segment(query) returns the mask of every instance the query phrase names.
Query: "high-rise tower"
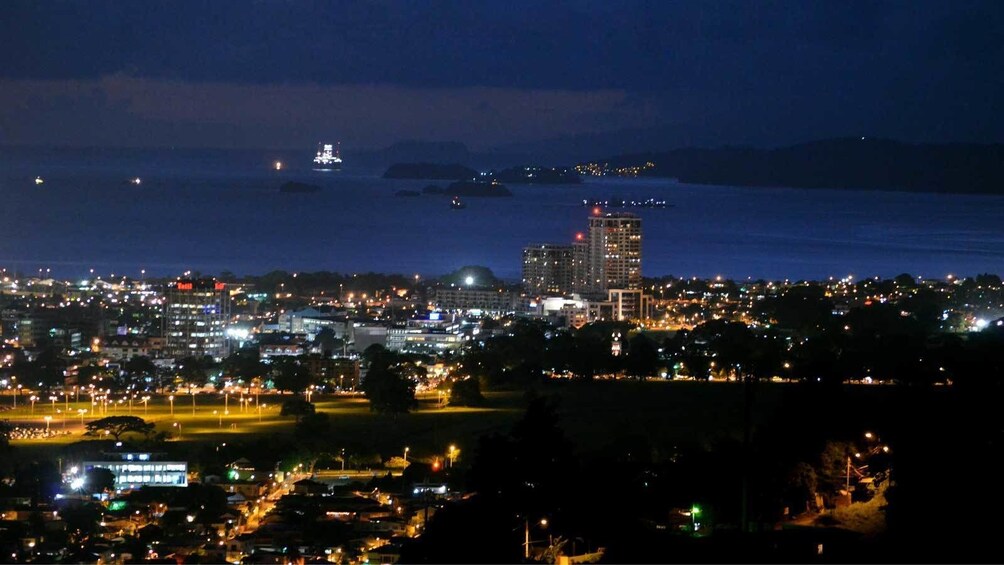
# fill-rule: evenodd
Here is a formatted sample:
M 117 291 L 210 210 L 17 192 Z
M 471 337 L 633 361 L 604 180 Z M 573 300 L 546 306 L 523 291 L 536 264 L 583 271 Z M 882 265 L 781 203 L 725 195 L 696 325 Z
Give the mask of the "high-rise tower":
M 168 284 L 165 294 L 165 315 L 164 319 L 165 353 L 174 358 L 211 356 L 215 359 L 221 359 L 228 354 L 225 331 L 229 316 L 229 298 L 225 283 L 210 279 L 182 279 Z
M 522 282 L 524 290 L 528 293 L 535 296 L 556 295 L 563 295 L 572 291 L 573 271 L 573 247 L 568 245 L 545 244 L 530 245 L 523 249 Z
M 631 213 L 603 213 L 597 208 L 589 219 L 588 250 L 586 269 L 588 290 L 592 292 L 605 292 L 611 289 L 639 290 L 642 284 L 641 269 L 642 237 L 641 218 Z

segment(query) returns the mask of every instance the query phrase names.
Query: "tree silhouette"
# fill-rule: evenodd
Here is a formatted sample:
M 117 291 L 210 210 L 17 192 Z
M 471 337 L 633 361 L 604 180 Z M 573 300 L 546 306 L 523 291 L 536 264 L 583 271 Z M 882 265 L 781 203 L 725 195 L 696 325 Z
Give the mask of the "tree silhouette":
M 375 362 L 370 368 L 363 381 L 361 387 L 366 397 L 370 402 L 371 410 L 382 413 L 394 414 L 408 412 L 418 404 L 415 398 L 415 385 L 404 377 L 395 369 Z
M 292 359 L 284 359 L 275 363 L 272 380 L 275 387 L 280 390 L 290 391 L 294 393 L 300 393 L 306 390 L 311 384 L 311 377 L 309 371 L 297 361 Z
M 480 406 L 485 403 L 485 399 L 481 392 L 479 382 L 477 378 L 470 378 L 462 380 L 456 381 L 453 385 L 450 391 L 449 404 L 452 406 Z
M 294 397 L 283 402 L 280 413 L 281 416 L 294 416 L 298 424 L 302 417 L 308 415 L 313 414 L 317 411 L 315 405 L 300 397 Z
M 85 435 L 93 436 L 110 435 L 118 442 L 123 435 L 130 432 L 142 434 L 148 438 L 155 428 L 155 424 L 147 422 L 141 418 L 133 416 L 111 416 L 96 420 L 87 423 Z
M 115 476 L 113 472 L 106 468 L 96 467 L 86 471 L 84 478 L 84 484 L 83 488 L 89 493 L 93 494 L 100 493 L 107 491 L 113 491 L 115 488 Z
M 659 355 L 656 347 L 652 340 L 640 333 L 630 339 L 628 351 L 626 358 L 626 368 L 629 376 L 643 377 L 652 377 L 657 375 L 659 366 Z

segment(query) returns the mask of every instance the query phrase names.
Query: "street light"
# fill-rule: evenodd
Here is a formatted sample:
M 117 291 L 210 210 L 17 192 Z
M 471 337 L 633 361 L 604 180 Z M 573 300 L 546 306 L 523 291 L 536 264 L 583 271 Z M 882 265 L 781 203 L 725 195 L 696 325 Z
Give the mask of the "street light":
M 173 416 L 174 414 L 174 396 L 170 394 L 169 398 L 170 406 L 170 415 Z
M 403 453 L 403 458 L 405 463 L 407 463 L 407 461 L 408 453 L 410 449 L 409 447 L 405 447 Z
M 87 409 L 78 409 L 77 411 L 80 416 L 81 420 L 81 424 L 83 427 L 84 421 L 84 416 L 87 411 Z
M 52 416 L 45 416 L 44 418 L 46 425 L 46 431 L 47 435 L 50 429 L 50 423 L 52 419 Z
M 178 422 L 174 422 L 171 427 L 174 427 L 178 429 L 178 438 L 180 441 L 181 437 L 182 427 L 180 423 Z
M 219 413 L 217 410 L 214 410 L 213 413 L 214 417 L 215 415 L 219 414 L 219 419 L 219 427 L 222 427 L 222 414 L 220 414 Z
M 529 523 L 528 518 L 524 517 L 525 525 L 524 553 L 524 559 L 529 559 L 530 555 L 530 536 Z M 548 522 L 546 518 L 543 518 L 536 523 L 543 527 L 547 526 Z
M 144 404 L 144 415 L 148 415 L 148 402 L 150 398 L 149 396 L 145 396 L 141 399 Z
M 31 413 L 33 416 L 34 412 L 34 405 L 37 400 L 38 400 L 38 396 L 32 395 L 29 399 L 31 403 Z
M 700 527 L 700 523 L 698 519 L 702 512 L 701 508 L 696 504 L 692 506 L 690 514 L 691 514 L 692 526 L 692 532 L 696 532 Z

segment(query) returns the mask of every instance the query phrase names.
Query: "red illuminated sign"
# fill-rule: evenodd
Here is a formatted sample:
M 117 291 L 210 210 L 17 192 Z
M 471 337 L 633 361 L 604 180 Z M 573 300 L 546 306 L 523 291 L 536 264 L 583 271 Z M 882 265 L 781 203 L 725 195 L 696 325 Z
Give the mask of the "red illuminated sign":
M 216 281 L 213 281 L 212 286 L 210 288 L 208 281 L 179 281 L 174 284 L 176 284 L 175 288 L 180 291 L 189 291 L 194 290 L 197 288 L 201 290 L 207 290 L 211 288 L 216 291 L 221 291 L 225 290 L 225 283 Z

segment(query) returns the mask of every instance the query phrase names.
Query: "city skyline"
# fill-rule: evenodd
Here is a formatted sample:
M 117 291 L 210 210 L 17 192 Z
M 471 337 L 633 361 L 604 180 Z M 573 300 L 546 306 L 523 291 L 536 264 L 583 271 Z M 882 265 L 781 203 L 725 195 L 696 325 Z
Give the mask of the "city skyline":
M 729 1 L 193 0 L 0 1 L 0 384 L 0 561 L 7 563 L 182 563 L 384 565 L 416 563 L 977 563 L 999 553 L 997 456 L 1004 441 L 1004 91 L 1004 2 Z

